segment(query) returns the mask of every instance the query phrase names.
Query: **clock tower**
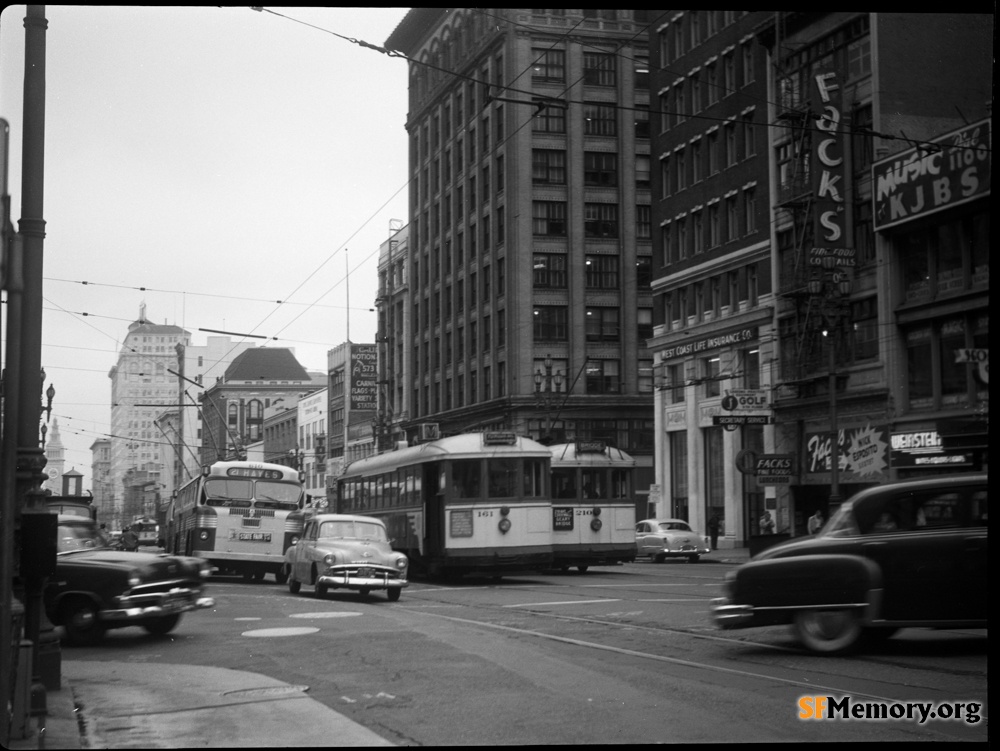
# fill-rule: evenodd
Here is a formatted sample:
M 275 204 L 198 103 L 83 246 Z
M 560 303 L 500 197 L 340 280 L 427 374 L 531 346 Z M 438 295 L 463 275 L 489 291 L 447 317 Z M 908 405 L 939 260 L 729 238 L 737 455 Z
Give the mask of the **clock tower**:
M 49 490 L 52 494 L 59 495 L 62 491 L 62 485 L 61 478 L 65 470 L 65 449 L 61 441 L 58 425 L 58 420 L 54 418 L 48 439 L 45 444 L 45 451 L 46 461 L 45 471 L 47 478 L 42 487 L 43 490 Z

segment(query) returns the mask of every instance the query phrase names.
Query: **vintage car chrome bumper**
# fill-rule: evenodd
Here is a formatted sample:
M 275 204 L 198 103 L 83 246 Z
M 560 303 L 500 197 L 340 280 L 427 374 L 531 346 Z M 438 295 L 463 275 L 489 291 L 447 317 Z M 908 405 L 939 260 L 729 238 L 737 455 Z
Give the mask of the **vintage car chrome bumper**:
M 730 629 L 744 627 L 750 624 L 753 619 L 754 609 L 752 605 L 744 604 L 731 604 L 727 598 L 714 598 L 710 604 L 710 612 L 713 623 L 720 629 Z
M 168 591 L 153 595 L 146 593 L 132 597 L 126 596 L 118 598 L 119 608 L 99 611 L 101 620 L 116 621 L 140 620 L 212 607 L 216 604 L 214 598 L 198 596 L 200 592 L 187 588 L 175 588 Z
M 377 566 L 366 566 L 352 565 L 350 566 L 339 566 L 328 569 L 317 577 L 316 584 L 334 588 L 363 589 L 380 589 L 403 588 L 408 587 L 408 581 L 400 575 L 399 570 Z

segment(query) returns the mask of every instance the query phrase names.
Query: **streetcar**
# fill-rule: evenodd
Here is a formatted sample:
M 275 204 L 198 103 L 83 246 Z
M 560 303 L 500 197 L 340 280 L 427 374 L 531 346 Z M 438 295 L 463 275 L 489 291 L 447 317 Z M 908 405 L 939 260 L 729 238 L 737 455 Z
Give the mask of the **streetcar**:
M 430 576 L 485 574 L 493 576 L 552 567 L 551 504 L 548 492 L 551 455 L 547 447 L 511 432 L 487 432 L 455 435 L 353 461 L 338 480 L 337 512 L 375 516 L 385 523 L 395 550 L 406 553 L 414 571 Z
M 168 552 L 199 557 L 210 561 L 220 574 L 231 574 L 260 581 L 270 572 L 279 584 L 285 583 L 287 577 L 283 571 L 284 552 L 300 537 L 303 525 L 305 493 L 298 470 L 283 465 L 245 461 L 221 461 L 204 467 L 201 475 L 179 488 L 172 502 L 170 529 L 168 533 Z
M 140 515 L 133 518 L 132 522 L 128 526 L 137 534 L 139 546 L 159 546 L 160 542 L 159 525 L 155 518 Z
M 576 442 L 549 446 L 552 457 L 552 534 L 554 566 L 565 571 L 574 566 L 582 573 L 592 565 L 615 564 L 634 561 L 637 553 L 635 538 L 635 504 L 633 480 L 635 460 L 623 451 L 596 440 L 583 440 Z

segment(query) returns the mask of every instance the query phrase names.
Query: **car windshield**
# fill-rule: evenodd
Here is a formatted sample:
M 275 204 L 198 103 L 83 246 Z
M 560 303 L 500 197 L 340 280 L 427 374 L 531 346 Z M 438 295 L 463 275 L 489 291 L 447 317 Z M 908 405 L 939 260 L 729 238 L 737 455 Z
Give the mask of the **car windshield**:
M 64 553 L 99 548 L 107 546 L 107 541 L 98 529 L 91 523 L 80 524 L 60 522 L 58 526 L 57 553 Z
M 691 530 L 690 526 L 686 523 L 681 521 L 672 521 L 668 522 L 661 522 L 658 526 L 661 531 L 683 531 L 690 532 Z
M 330 521 L 321 523 L 319 538 L 345 538 L 378 541 L 387 541 L 387 537 L 384 529 L 381 525 L 373 523 L 356 521 Z

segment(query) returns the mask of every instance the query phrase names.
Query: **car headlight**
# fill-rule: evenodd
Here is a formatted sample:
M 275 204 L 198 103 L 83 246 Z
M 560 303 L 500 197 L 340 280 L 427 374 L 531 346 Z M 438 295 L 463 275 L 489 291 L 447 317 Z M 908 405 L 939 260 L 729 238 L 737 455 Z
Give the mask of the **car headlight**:
M 408 559 L 401 557 L 396 560 L 395 564 L 398 569 L 402 570 L 406 568 L 408 564 Z
M 199 576 L 204 579 L 206 579 L 210 577 L 215 569 L 212 565 L 206 562 L 201 562 L 199 566 Z
M 138 573 L 134 572 L 128 577 L 128 586 L 131 588 L 139 585 L 142 580 Z
M 327 554 L 323 560 L 324 564 L 328 566 L 332 566 L 336 564 L 336 556 L 333 554 Z

